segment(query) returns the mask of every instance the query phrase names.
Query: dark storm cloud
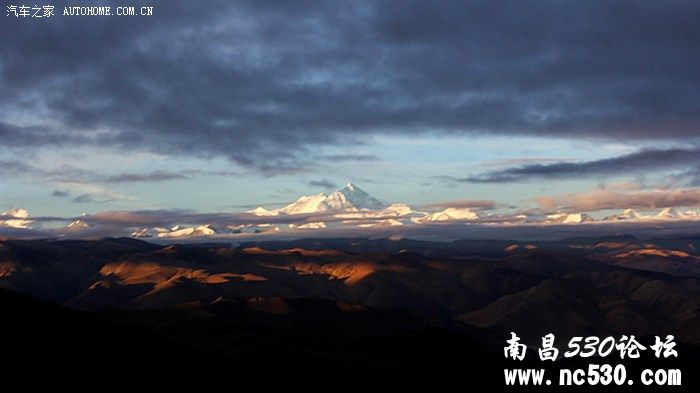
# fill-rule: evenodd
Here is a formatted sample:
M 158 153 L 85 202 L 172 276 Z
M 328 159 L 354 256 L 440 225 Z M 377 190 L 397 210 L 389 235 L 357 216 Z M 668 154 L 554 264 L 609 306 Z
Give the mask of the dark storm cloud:
M 70 194 L 69 191 L 61 190 L 60 190 L 57 189 L 53 191 L 51 195 L 55 197 L 65 197 L 69 195 Z
M 74 203 L 90 203 L 97 202 L 97 200 L 91 195 L 86 193 L 78 196 L 72 199 L 73 204 Z
M 109 176 L 104 179 L 104 182 L 111 183 L 120 183 L 143 182 L 157 182 L 169 180 L 184 179 L 188 178 L 185 174 L 181 173 L 165 171 L 154 171 L 149 173 L 127 173 Z
M 700 148 L 687 149 L 644 150 L 631 154 L 612 158 L 582 162 L 561 162 L 549 164 L 534 164 L 488 172 L 477 176 L 455 180 L 459 181 L 477 183 L 499 183 L 523 181 L 538 179 L 569 179 L 615 175 L 625 175 L 642 172 L 686 167 L 692 165 L 700 165 Z
M 700 106 L 700 3 L 694 2 L 261 2 L 155 3 L 155 15 L 149 18 L 89 17 L 55 17 L 39 22 L 7 17 L 2 20 L 2 100 L 4 108 L 0 136 L 5 146 L 93 145 L 199 156 L 224 155 L 239 164 L 267 172 L 296 171 L 308 164 L 308 154 L 325 145 L 367 142 L 366 136 L 378 133 L 401 134 L 425 132 L 542 135 L 572 138 L 611 138 L 680 140 L 699 137 Z
M 109 175 L 104 175 L 72 166 L 63 166 L 57 169 L 46 169 L 35 166 L 16 160 L 0 160 L 0 174 L 8 174 L 38 177 L 49 181 L 63 183 L 141 183 L 146 182 L 150 183 L 184 179 L 188 179 L 199 176 L 241 176 L 240 172 L 221 170 L 210 170 L 186 169 L 178 171 L 158 170 L 147 172 L 126 172 Z M 59 190 L 56 190 L 53 194 L 55 196 L 61 196 L 56 194 Z
M 322 160 L 342 162 L 350 162 L 355 161 L 360 162 L 365 161 L 365 162 L 369 161 L 373 162 L 381 160 L 376 156 L 368 154 L 331 154 L 329 155 L 324 155 L 320 157 Z
M 319 187 L 327 189 L 332 189 L 337 188 L 336 184 L 326 179 L 322 179 L 320 180 L 312 180 L 308 182 L 308 185 L 312 187 Z

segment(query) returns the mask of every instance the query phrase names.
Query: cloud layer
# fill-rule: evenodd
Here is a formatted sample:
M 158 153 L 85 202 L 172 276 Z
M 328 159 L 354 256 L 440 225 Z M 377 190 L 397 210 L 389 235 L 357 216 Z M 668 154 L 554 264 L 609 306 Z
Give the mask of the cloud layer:
M 448 201 L 440 202 L 424 205 L 425 208 L 432 209 L 460 208 L 464 208 L 482 210 L 490 210 L 495 208 L 498 206 L 494 200 L 455 200 L 453 201 Z
M 462 179 L 458 181 L 477 183 L 501 183 L 523 181 L 538 179 L 572 179 L 605 176 L 626 175 L 657 170 L 677 169 L 695 165 L 700 166 L 700 148 L 696 147 L 692 149 L 675 149 L 645 150 L 622 156 L 612 158 L 580 162 L 558 162 L 547 164 L 532 164 L 488 172 L 472 177 Z M 697 168 L 691 173 L 686 173 L 685 176 L 698 175 Z
M 239 176 L 240 172 L 230 171 L 217 171 L 198 169 L 186 169 L 177 171 L 159 170 L 144 172 L 123 172 L 109 175 L 105 175 L 92 171 L 72 166 L 62 166 L 56 169 L 45 169 L 17 160 L 0 160 L 0 174 L 38 177 L 50 182 L 61 183 L 141 183 L 146 182 L 150 183 L 193 178 L 199 176 Z M 59 193 L 54 192 L 54 196 L 66 196 Z
M 307 165 L 309 153 L 321 146 L 365 141 L 373 134 L 468 133 L 673 141 L 697 139 L 700 126 L 700 23 L 700 5 L 696 2 L 597 3 L 501 2 L 435 3 L 351 2 L 268 2 L 157 3 L 153 18 L 56 18 L 36 24 L 13 18 L 3 19 L 1 47 L 3 116 L 0 133 L 4 147 L 20 147 L 93 145 L 198 156 L 224 156 L 239 164 L 265 172 L 294 171 Z
M 548 210 L 559 210 L 581 212 L 590 212 L 611 209 L 622 209 L 631 208 L 645 210 L 649 210 L 667 207 L 692 206 L 700 206 L 700 189 L 696 188 L 676 189 L 645 191 L 636 191 L 626 192 L 601 190 L 585 194 L 567 194 L 555 197 L 543 196 L 535 199 L 541 207 Z

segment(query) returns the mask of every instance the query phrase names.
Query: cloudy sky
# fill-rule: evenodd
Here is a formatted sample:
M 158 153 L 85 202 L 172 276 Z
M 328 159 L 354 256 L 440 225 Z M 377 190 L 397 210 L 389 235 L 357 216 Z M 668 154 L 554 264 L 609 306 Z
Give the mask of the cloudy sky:
M 1 14 L 0 210 L 23 206 L 34 215 L 73 215 L 111 210 L 187 209 L 200 212 L 232 212 L 286 203 L 304 194 L 327 192 L 352 180 L 378 199 L 432 207 L 492 200 L 497 209 L 529 209 L 603 211 L 607 209 L 700 206 L 700 3 L 696 2 L 336 2 L 174 2 L 129 2 L 133 5 L 155 6 L 153 17 L 112 17 L 61 16 L 63 4 L 55 1 L 56 17 L 30 20 Z M 94 5 L 119 5 L 93 0 Z

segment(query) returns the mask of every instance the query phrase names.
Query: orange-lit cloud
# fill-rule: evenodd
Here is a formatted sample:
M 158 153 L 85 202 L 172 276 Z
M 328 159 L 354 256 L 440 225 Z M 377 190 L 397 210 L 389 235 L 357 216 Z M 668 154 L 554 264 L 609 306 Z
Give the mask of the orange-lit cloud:
M 605 189 L 583 194 L 566 194 L 559 196 L 543 196 L 536 198 L 536 202 L 543 208 L 549 210 L 558 209 L 576 211 L 596 211 L 608 209 L 622 209 L 626 208 L 643 209 L 654 209 L 668 207 L 691 206 L 700 206 L 700 189 L 695 188 L 675 189 L 644 191 L 621 191 Z

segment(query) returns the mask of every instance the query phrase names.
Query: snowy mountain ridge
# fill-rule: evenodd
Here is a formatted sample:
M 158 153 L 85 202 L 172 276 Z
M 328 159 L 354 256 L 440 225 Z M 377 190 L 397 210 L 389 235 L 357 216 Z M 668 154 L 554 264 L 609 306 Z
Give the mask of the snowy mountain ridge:
M 286 206 L 270 210 L 260 207 L 240 214 L 232 213 L 230 221 L 224 218 L 214 222 L 186 222 L 166 228 L 160 227 L 124 226 L 132 238 L 179 238 L 200 237 L 246 233 L 264 233 L 299 230 L 321 230 L 335 228 L 399 227 L 404 226 L 457 224 L 516 225 L 575 225 L 623 222 L 651 222 L 700 221 L 700 214 L 693 210 L 681 212 L 669 206 L 647 216 L 630 208 L 598 220 L 586 213 L 559 212 L 545 215 L 538 213 L 531 215 L 519 213 L 500 214 L 467 208 L 446 206 L 440 211 L 417 211 L 407 204 L 399 203 L 386 205 L 352 183 L 345 186 L 329 194 L 320 193 L 301 197 Z M 60 236 L 77 236 L 99 228 L 101 224 L 84 214 L 64 227 L 51 228 L 48 230 Z M 30 219 L 28 210 L 16 208 L 5 211 L 0 219 L 0 227 L 22 230 L 31 229 L 35 221 Z

